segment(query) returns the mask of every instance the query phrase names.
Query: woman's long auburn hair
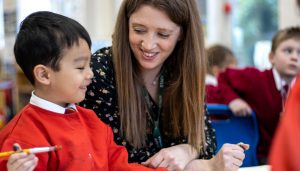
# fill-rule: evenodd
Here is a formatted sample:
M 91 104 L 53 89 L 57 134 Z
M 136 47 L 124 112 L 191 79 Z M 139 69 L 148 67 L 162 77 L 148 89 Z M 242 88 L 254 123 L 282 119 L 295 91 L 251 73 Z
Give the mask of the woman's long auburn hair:
M 139 70 L 138 65 L 134 57 L 129 44 L 129 17 L 138 9 L 143 5 L 148 5 L 165 12 L 174 23 L 181 27 L 182 33 L 182 38 L 178 42 L 171 55 L 165 62 L 164 66 L 168 68 L 172 67 L 171 73 L 171 77 L 168 81 L 168 86 L 165 88 L 163 100 L 163 122 L 169 124 L 162 124 L 165 132 L 169 132 L 172 137 L 185 136 L 188 138 L 188 143 L 195 147 L 199 152 L 205 149 L 204 116 L 204 80 L 206 68 L 206 63 L 204 55 L 204 37 L 196 0 L 124 0 L 119 11 L 113 35 L 113 44 L 112 49 L 117 88 L 118 101 L 121 126 L 122 131 L 127 141 L 137 148 L 143 147 L 147 138 L 146 133 L 146 109 L 145 97 L 142 92 L 143 82 Z

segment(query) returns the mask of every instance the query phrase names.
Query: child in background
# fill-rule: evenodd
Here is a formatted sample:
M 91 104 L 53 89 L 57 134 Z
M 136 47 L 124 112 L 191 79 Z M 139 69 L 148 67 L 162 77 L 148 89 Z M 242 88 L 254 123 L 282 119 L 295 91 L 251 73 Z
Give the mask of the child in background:
M 206 50 L 207 62 L 208 60 L 207 74 L 205 79 L 206 99 L 207 103 L 224 103 L 219 90 L 218 85 L 217 78 L 220 72 L 224 71 L 227 67 L 235 67 L 237 63 L 236 57 L 230 49 L 222 45 L 213 45 Z
M 22 148 L 29 148 L 49 146 L 62 145 L 62 150 L 53 152 L 36 154 L 16 153 L 7 158 L 0 158 L 0 170 L 88 170 L 119 170 L 153 170 L 140 165 L 127 163 L 128 158 L 126 149 L 122 146 L 118 146 L 114 143 L 112 131 L 108 126 L 100 121 L 92 110 L 85 109 L 74 104 L 83 100 L 86 92 L 86 87 L 90 84 L 93 73 L 90 68 L 91 52 L 90 53 L 91 42 L 90 38 L 86 30 L 76 21 L 61 15 L 49 12 L 37 12 L 28 16 L 22 23 L 14 47 L 14 51 L 16 60 L 29 80 L 35 86 L 29 104 L 22 109 L 0 132 L 0 151 L 11 151 L 14 143 L 18 143 Z M 66 110 L 71 107 L 73 110 Z M 156 170 L 166 170 L 161 168 Z
M 226 103 L 235 114 L 243 116 L 249 115 L 253 109 L 256 113 L 259 125 L 260 137 L 258 148 L 258 157 L 262 165 L 266 163 L 269 150 L 273 137 L 275 131 L 283 108 L 284 100 L 288 91 L 287 88 L 291 82 L 299 72 L 300 66 L 300 27 L 293 27 L 281 30 L 273 37 L 271 51 L 269 55 L 269 59 L 272 65 L 272 68 L 264 71 L 260 71 L 256 68 L 250 67 L 243 69 L 228 69 L 219 75 L 219 87 Z

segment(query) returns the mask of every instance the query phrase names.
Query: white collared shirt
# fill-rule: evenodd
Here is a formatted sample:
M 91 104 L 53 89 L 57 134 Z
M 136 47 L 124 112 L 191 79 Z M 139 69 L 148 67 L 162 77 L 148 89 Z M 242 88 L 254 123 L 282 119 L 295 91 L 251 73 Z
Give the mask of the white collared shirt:
M 70 104 L 66 107 L 63 107 L 51 102 L 46 100 L 39 97 L 34 94 L 34 91 L 32 91 L 30 101 L 29 103 L 33 105 L 37 106 L 43 109 L 57 113 L 64 114 L 66 109 L 67 108 L 71 107 L 77 111 L 75 104 Z
M 206 74 L 205 81 L 205 85 L 210 85 L 217 86 L 218 85 L 217 78 L 212 75 L 208 74 Z
M 272 68 L 272 70 L 276 86 L 277 90 L 281 91 L 283 89 L 283 85 L 284 87 L 287 83 L 285 80 L 281 79 L 281 78 L 278 72 L 275 68 Z

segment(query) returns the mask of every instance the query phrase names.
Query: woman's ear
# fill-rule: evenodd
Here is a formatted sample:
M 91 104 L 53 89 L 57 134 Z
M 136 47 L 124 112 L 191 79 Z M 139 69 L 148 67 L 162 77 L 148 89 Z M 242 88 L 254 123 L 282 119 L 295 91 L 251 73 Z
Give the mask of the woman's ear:
M 180 31 L 177 41 L 181 41 L 183 38 L 183 32 L 182 27 L 180 27 Z
M 50 85 L 50 73 L 48 67 L 44 66 L 46 65 L 39 64 L 35 66 L 33 71 L 34 75 L 36 81 L 42 84 L 48 85 L 49 83 Z

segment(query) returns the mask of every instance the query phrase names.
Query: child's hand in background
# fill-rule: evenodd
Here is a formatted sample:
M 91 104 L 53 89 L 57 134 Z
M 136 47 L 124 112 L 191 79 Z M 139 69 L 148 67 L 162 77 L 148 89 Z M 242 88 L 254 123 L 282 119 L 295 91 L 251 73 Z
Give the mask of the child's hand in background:
M 233 100 L 229 103 L 229 107 L 233 113 L 237 116 L 247 116 L 251 115 L 252 110 L 250 106 L 249 107 L 248 103 L 243 100 L 239 98 Z

